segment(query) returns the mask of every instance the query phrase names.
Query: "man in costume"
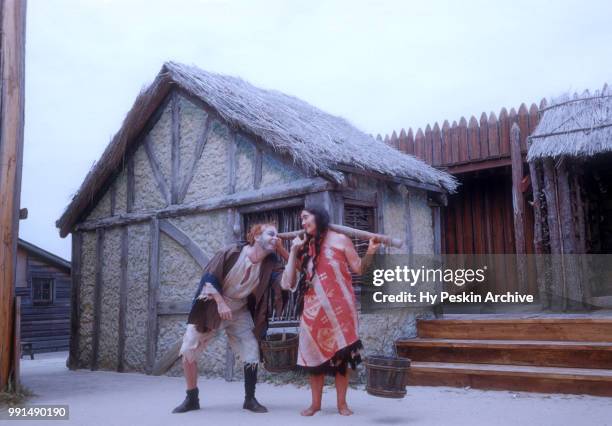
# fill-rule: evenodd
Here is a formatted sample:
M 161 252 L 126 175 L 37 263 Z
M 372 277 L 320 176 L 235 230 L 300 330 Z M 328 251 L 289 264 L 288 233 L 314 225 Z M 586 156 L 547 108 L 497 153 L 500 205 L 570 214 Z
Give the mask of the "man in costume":
M 255 399 L 258 363 L 260 359 L 259 342 L 265 335 L 267 329 L 269 288 L 274 287 L 274 306 L 279 312 L 282 307 L 280 280 L 282 273 L 282 266 L 275 251 L 287 259 L 288 254 L 279 240 L 276 227 L 271 224 L 256 224 L 251 227 L 247 237 L 248 244 L 236 244 L 217 252 L 206 267 L 194 298 L 180 352 L 187 386 L 187 395 L 184 401 L 174 409 L 172 413 L 182 413 L 200 408 L 197 383 L 198 370 L 197 359 L 211 341 L 221 330 L 225 330 L 232 350 L 244 362 L 245 397 L 243 408 L 258 413 L 264 413 L 268 410 Z

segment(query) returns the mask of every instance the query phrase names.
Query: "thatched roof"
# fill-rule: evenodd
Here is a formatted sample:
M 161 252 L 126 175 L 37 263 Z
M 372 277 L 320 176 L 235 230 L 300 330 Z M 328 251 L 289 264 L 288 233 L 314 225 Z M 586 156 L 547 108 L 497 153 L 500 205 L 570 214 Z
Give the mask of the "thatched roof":
M 232 126 L 260 139 L 275 151 L 291 158 L 296 165 L 311 173 L 339 182 L 343 180 L 342 165 L 355 169 L 408 179 L 415 182 L 431 185 L 450 192 L 454 191 L 457 185 L 456 180 L 450 175 L 434 168 L 409 154 L 404 154 L 364 133 L 342 118 L 328 114 L 297 98 L 275 91 L 258 88 L 239 78 L 208 72 L 196 67 L 167 61 L 151 85 L 142 91 L 124 120 L 122 126 L 107 147 L 99 161 L 94 165 L 56 225 L 60 228 L 60 235 L 66 235 L 79 216 L 117 168 L 121 165 L 127 148 L 136 141 L 149 118 L 173 87 L 179 87 L 204 102 Z
M 575 95 L 571 97 L 567 95 L 554 99 L 549 106 L 541 110 L 541 117 L 539 123 L 534 132 L 530 135 L 531 145 L 528 152 L 528 161 L 550 157 L 566 156 L 577 157 L 587 157 L 606 152 L 612 152 L 612 91 L 605 85 L 602 90 L 591 94 L 588 90 L 581 95 Z

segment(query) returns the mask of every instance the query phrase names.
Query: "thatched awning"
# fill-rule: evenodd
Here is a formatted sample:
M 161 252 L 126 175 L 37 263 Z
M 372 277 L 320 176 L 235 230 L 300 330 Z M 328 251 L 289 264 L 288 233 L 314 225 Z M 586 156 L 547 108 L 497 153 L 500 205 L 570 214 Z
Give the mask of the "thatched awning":
M 542 116 L 534 132 L 529 136 L 531 143 L 528 153 L 528 161 L 550 157 L 551 158 L 562 156 L 579 157 L 587 157 L 606 152 L 612 152 L 612 91 L 605 85 L 602 90 L 592 94 L 586 91 L 581 95 L 567 96 L 554 99 L 550 106 L 541 111 Z
M 342 118 L 328 114 L 297 98 L 275 91 L 258 88 L 239 78 L 212 73 L 195 67 L 168 61 L 163 67 L 153 83 L 140 93 L 119 130 L 107 147 L 101 158 L 92 168 L 60 219 L 56 223 L 61 235 L 65 236 L 117 168 L 121 165 L 128 147 L 136 141 L 147 121 L 173 87 L 178 87 L 204 102 L 231 125 L 260 139 L 274 150 L 292 159 L 295 164 L 308 172 L 336 182 L 343 180 L 342 167 L 347 165 L 357 170 L 406 179 L 418 183 L 423 183 L 452 193 L 458 184 L 451 175 L 436 169 L 409 154 L 404 154 L 364 133 Z

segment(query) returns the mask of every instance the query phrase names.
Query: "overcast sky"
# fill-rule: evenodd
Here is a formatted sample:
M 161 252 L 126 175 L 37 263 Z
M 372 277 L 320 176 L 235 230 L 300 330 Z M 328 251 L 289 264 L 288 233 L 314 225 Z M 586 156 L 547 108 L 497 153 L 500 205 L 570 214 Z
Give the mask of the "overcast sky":
M 70 259 L 70 238 L 60 239 L 55 224 L 71 197 L 118 128 L 141 88 L 152 81 L 165 60 L 177 60 L 212 71 L 239 76 L 257 85 L 293 94 L 333 114 L 341 115 L 366 132 L 376 134 L 471 116 L 533 102 L 569 91 L 600 88 L 605 81 L 612 82 L 612 3 L 604 1 L 356 1 L 245 1 L 28 0 L 26 71 L 26 115 L 22 197 L 22 206 L 29 209 L 29 217 L 20 226 L 20 237 L 64 257 Z

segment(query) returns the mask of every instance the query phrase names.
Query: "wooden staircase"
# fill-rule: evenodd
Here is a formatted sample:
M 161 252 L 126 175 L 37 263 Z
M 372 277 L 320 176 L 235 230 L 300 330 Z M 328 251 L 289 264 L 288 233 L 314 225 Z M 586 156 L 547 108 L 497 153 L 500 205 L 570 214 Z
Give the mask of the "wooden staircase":
M 612 318 L 584 317 L 580 318 L 564 317 L 551 318 L 538 317 L 529 319 L 507 318 L 448 318 L 417 321 L 417 338 L 396 341 L 397 354 L 412 359 L 408 385 L 468 387 L 486 389 L 612 396 Z

